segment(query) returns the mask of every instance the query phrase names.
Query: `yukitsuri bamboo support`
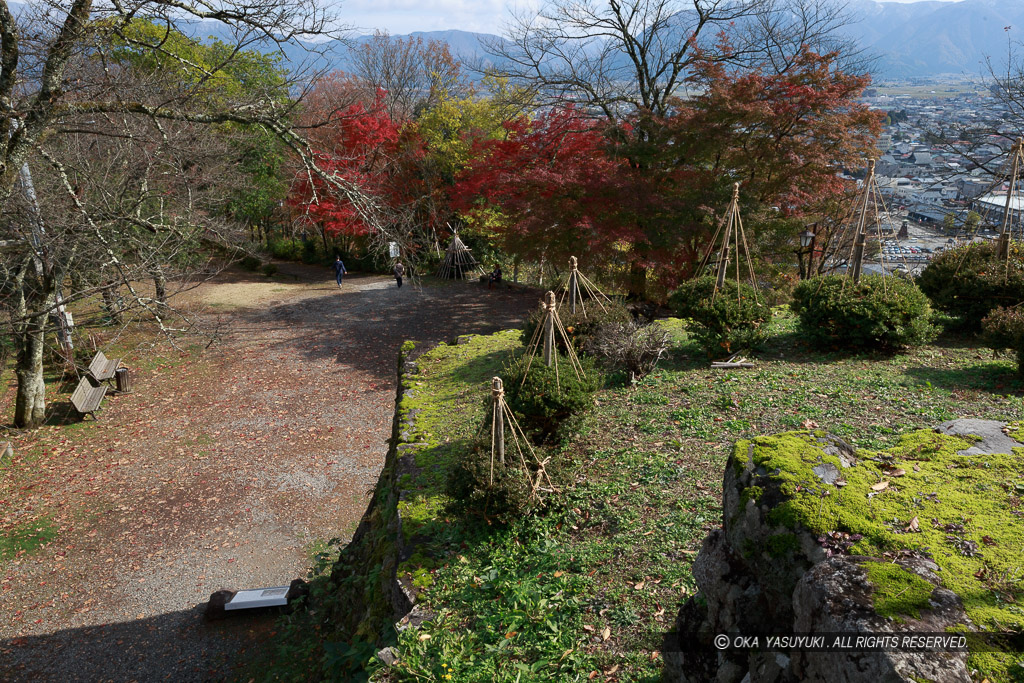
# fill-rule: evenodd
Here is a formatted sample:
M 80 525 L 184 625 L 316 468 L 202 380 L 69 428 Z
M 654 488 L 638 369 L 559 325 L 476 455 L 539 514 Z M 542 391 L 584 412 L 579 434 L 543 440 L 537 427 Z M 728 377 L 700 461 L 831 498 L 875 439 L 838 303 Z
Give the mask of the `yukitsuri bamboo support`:
M 867 236 L 867 218 L 870 206 L 871 191 L 874 180 L 875 160 L 869 158 L 867 173 L 864 185 L 864 191 L 863 202 L 857 224 L 857 230 L 855 238 L 852 268 L 852 281 L 856 284 L 860 282 Z
M 492 412 L 493 416 L 492 425 L 492 451 L 503 466 L 505 464 L 504 423 L 504 417 L 502 405 L 504 396 L 503 381 L 498 377 L 492 377 Z M 492 466 L 492 481 L 493 479 L 493 464 Z
M 1018 138 L 1011 153 L 1013 157 L 1012 168 L 1008 184 L 1006 200 L 1002 225 L 998 243 L 998 254 L 1008 269 L 1009 257 L 1009 248 L 1011 237 L 1012 223 L 1011 219 L 1012 211 L 1012 203 L 1017 185 L 1021 158 L 1024 153 L 1024 138 Z
M 573 256 L 570 259 L 571 272 L 570 270 L 568 290 L 571 304 L 571 311 L 574 315 L 576 312 L 576 306 L 577 298 L 579 298 L 578 275 L 579 275 L 577 257 Z
M 544 320 L 543 360 L 547 367 L 551 367 L 553 354 L 556 308 L 554 292 L 548 291 L 546 295 L 544 307 L 546 312 Z
M 541 304 L 543 314 L 526 348 L 527 365 L 523 377 L 523 383 L 539 350 L 547 367 L 554 367 L 557 387 L 559 387 L 558 355 L 554 347 L 556 330 L 566 345 L 566 352 L 571 366 L 578 379 L 582 379 L 584 375 L 582 364 L 576 354 L 565 328 L 559 319 L 554 292 L 548 290 Z
M 496 458 L 501 466 L 505 466 L 505 432 L 507 428 L 511 436 L 511 442 L 514 447 L 514 453 L 518 456 L 522 474 L 531 487 L 530 499 L 539 498 L 540 493 L 557 493 L 558 491 L 545 470 L 551 458 L 539 459 L 504 399 L 503 383 L 499 377 L 493 377 L 491 383 L 493 408 L 492 431 L 492 445 L 490 461 L 490 485 L 494 484 L 494 468 Z M 527 460 L 528 455 L 536 470 L 536 476 L 531 475 L 531 470 Z
M 571 313 L 576 314 L 578 303 L 585 318 L 587 313 L 584 301 L 584 295 L 590 300 L 596 302 L 601 309 L 606 311 L 605 302 L 610 303 L 611 301 L 602 291 L 579 270 L 577 258 L 573 255 L 570 259 L 570 271 L 569 276 L 563 288 L 559 303 L 564 305 L 565 296 L 568 296 Z

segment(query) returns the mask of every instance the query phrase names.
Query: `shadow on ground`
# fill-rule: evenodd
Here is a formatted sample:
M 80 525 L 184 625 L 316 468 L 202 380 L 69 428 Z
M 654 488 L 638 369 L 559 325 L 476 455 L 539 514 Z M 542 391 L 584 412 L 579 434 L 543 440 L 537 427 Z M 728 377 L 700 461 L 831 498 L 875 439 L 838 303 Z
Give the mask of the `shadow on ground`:
M 126 622 L 62 630 L 49 634 L 0 640 L 0 680 L 15 682 L 135 681 L 166 680 L 184 683 L 194 681 L 224 680 L 236 672 L 233 667 L 246 660 L 244 644 L 253 631 L 268 631 L 273 628 L 274 614 L 239 616 L 227 620 L 209 623 L 204 620 L 201 607 Z

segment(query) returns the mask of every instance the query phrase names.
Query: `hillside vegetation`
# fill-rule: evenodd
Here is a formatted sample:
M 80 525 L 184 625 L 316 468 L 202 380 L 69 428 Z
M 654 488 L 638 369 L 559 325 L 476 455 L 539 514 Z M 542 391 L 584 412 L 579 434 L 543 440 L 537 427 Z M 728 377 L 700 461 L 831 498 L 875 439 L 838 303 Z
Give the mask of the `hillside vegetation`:
M 460 518 L 450 512 L 444 492 L 446 472 L 474 438 L 482 423 L 491 379 L 519 347 L 517 331 L 470 339 L 469 343 L 439 346 L 416 359 L 416 373 L 405 376 L 399 423 L 405 431 L 398 448 L 415 453 L 415 470 L 392 477 L 407 552 L 398 569 L 399 577 L 416 592 L 419 627 L 393 632 L 385 617 L 359 621 L 360 647 L 353 634 L 320 625 L 327 646 L 291 639 L 291 650 L 280 652 L 274 673 L 297 676 L 295 661 L 316 662 L 327 676 L 364 667 L 377 680 L 659 680 L 661 642 L 680 604 L 695 589 L 689 568 L 707 531 L 720 525 L 722 471 L 736 440 L 796 429 L 827 430 L 861 449 L 885 449 L 899 444 L 904 434 L 964 415 L 1016 421 L 1022 417 L 1021 384 L 1009 360 L 996 360 L 960 340 L 945 340 L 900 356 L 811 353 L 797 340 L 793 316 L 777 308 L 772 321 L 772 335 L 754 370 L 712 371 L 681 320 L 661 321 L 674 338 L 672 358 L 633 387 L 610 379 L 576 433 L 557 447 L 576 468 L 571 483 L 546 509 L 500 529 L 483 518 Z M 397 661 L 388 667 L 369 642 L 390 644 Z M 330 642 L 346 641 L 344 658 L 330 657 Z M 350 597 L 342 589 L 328 599 L 350 610 Z M 303 632 L 301 618 L 291 625 L 297 637 Z

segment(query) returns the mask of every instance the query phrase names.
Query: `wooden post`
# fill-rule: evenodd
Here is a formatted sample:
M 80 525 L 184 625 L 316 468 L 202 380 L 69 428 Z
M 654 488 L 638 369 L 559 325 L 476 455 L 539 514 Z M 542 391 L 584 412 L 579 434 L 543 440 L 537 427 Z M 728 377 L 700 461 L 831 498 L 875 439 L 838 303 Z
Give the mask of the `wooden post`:
M 739 183 L 734 183 L 734 187 L 733 194 L 727 218 L 727 224 L 721 250 L 719 254 L 719 259 L 716 284 L 715 290 L 716 292 L 724 286 L 729 259 L 729 248 L 733 223 L 738 212 Z
M 818 229 L 818 223 L 814 223 L 813 228 L 814 236 L 811 240 L 810 248 L 807 265 L 807 275 L 808 279 L 815 277 L 812 269 L 814 261 L 814 254 Z
M 1019 138 L 1012 150 L 1013 158 L 1012 168 L 1008 186 L 1002 226 L 998 243 L 999 257 L 1008 263 L 1009 255 L 1009 246 L 1012 227 L 1010 218 L 1012 214 L 1011 208 L 1019 171 L 1019 162 L 1024 149 L 1024 138 Z
M 543 356 L 545 365 L 551 368 L 553 360 L 554 338 L 555 295 L 553 291 L 548 291 L 546 295 L 544 325 Z
M 572 256 L 570 259 L 571 270 L 569 280 L 569 293 L 571 304 L 571 311 L 574 315 L 576 312 L 576 301 L 578 297 L 578 283 L 577 279 L 578 271 L 578 264 L 576 256 Z
M 492 450 L 501 464 L 505 463 L 504 443 L 503 394 L 503 381 L 498 377 L 492 377 L 492 384 L 493 419 L 492 424 Z
M 875 159 L 869 159 L 867 173 L 864 185 L 864 200 L 858 220 L 854 249 L 852 278 L 855 284 L 860 280 L 866 240 L 866 230 L 867 214 L 870 201 L 871 189 L 874 179 Z

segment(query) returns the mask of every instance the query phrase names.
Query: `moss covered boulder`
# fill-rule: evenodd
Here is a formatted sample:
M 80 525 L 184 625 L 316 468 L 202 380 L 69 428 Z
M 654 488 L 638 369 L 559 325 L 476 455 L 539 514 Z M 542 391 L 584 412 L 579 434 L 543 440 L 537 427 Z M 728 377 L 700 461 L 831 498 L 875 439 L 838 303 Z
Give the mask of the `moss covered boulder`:
M 665 645 L 666 681 L 814 681 L 1023 681 L 1024 583 L 1024 455 L 1016 426 L 975 421 L 907 434 L 889 451 L 856 451 L 838 438 L 805 430 L 739 442 L 727 465 L 723 485 L 723 527 L 708 537 L 692 569 L 700 591 L 685 604 Z M 848 648 L 840 652 L 790 648 L 713 647 L 713 636 L 725 633 L 736 635 L 829 634 L 982 633 L 967 649 L 921 652 Z M 999 448 L 977 448 L 998 442 Z

